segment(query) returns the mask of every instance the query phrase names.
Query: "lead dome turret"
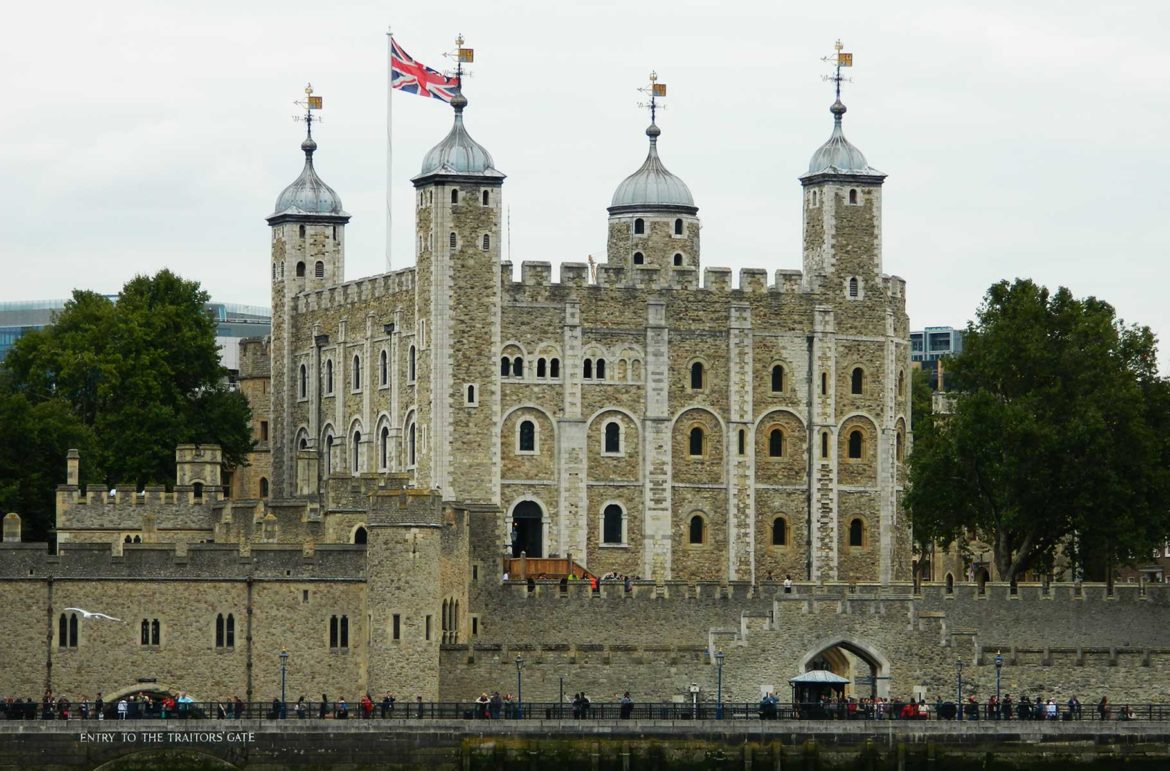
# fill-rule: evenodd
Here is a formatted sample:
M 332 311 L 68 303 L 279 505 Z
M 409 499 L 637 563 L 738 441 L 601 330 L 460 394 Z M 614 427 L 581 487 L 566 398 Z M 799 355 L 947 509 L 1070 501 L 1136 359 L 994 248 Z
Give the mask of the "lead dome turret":
M 416 183 L 420 180 L 436 175 L 470 176 L 503 179 L 505 175 L 494 167 L 494 161 L 490 153 L 481 145 L 471 138 L 464 125 L 463 112 L 469 100 L 460 93 L 456 93 L 450 103 L 454 109 L 455 115 L 453 125 L 447 136 L 424 156 L 420 173 L 413 179 Z
M 666 169 L 658 154 L 657 141 L 662 131 L 654 122 L 645 131 L 649 141 L 648 155 L 640 168 L 621 182 L 615 191 L 608 211 L 612 214 L 639 212 L 679 212 L 694 215 L 698 211 L 689 188 L 683 180 Z
M 810 160 L 807 173 L 801 176 L 801 181 L 822 175 L 843 175 L 867 177 L 883 179 L 885 174 L 869 166 L 864 154 L 847 140 L 843 133 L 842 120 L 847 108 L 838 98 L 829 109 L 834 117 L 834 125 L 830 138 L 816 150 Z
M 301 148 L 305 154 L 305 164 L 298 178 L 283 190 L 277 198 L 273 213 L 269 217 L 270 222 L 276 218 L 284 216 L 309 216 L 322 215 L 348 218 L 348 214 L 343 210 L 340 196 L 316 174 L 313 162 L 313 155 L 317 148 L 317 144 L 310 133 L 302 143 Z

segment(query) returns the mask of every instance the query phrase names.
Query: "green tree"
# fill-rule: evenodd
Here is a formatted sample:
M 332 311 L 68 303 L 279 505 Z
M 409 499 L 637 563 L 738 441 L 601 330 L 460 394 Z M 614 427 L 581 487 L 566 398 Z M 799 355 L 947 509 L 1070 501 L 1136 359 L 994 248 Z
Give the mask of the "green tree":
M 250 413 L 246 398 L 228 388 L 225 369 L 220 365 L 215 338 L 216 323 L 206 311 L 207 295 L 197 284 L 164 270 L 152 277 L 138 276 L 126 284 L 116 302 L 86 291 L 76 291 L 53 325 L 20 338 L 3 362 L 0 393 L 22 397 L 35 410 L 48 403 L 65 409 L 95 440 L 81 467 L 96 470 L 108 485 L 166 483 L 175 479 L 174 447 L 183 442 L 219 443 L 228 467 L 241 464 L 252 446 L 249 429 Z M 47 468 L 64 470 L 64 452 Z
M 1028 280 L 993 284 L 965 336 L 963 352 L 947 362 L 953 413 L 915 422 L 915 444 L 906 499 L 918 538 L 934 538 L 946 546 L 969 528 L 991 546 L 998 573 L 1010 580 L 1029 569 L 1049 570 L 1060 553 L 1081 569 L 1144 558 L 1170 534 L 1170 386 L 1157 374 L 1155 338 L 1148 328 L 1122 324 L 1111 306 L 1093 297 L 1077 299 L 1064 287 L 1053 294 Z

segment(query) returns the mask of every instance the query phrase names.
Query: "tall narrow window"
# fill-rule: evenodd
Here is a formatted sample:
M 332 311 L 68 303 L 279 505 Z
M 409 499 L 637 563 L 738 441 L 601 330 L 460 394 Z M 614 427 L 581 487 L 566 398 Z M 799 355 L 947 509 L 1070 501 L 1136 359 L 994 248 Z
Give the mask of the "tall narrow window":
M 702 362 L 692 362 L 690 369 L 690 386 L 692 390 L 702 390 L 704 386 L 704 368 Z
M 768 453 L 770 457 L 781 457 L 783 454 L 783 432 L 779 429 L 773 429 L 769 435 L 769 448 Z
M 826 459 L 829 457 L 829 436 L 828 432 L 822 432 L 821 437 L 821 458 Z
M 323 261 L 316 261 L 314 268 L 314 273 L 316 278 L 321 279 L 325 278 L 325 266 Z
M 380 469 L 385 470 L 388 468 L 388 464 L 389 428 L 384 426 L 381 430 L 379 443 Z
M 553 358 L 550 360 L 549 373 L 550 378 L 559 378 L 559 373 L 560 363 L 558 358 Z
M 740 429 L 738 433 L 738 454 L 743 456 L 746 452 L 746 432 L 744 429 Z
M 455 249 L 457 245 L 457 238 L 456 233 L 453 231 L 449 233 L 449 248 Z
M 788 544 L 787 522 L 784 517 L 778 517 L 773 521 L 772 532 L 772 546 L 784 546 Z
M 333 452 L 334 438 L 332 434 L 326 436 L 324 444 L 325 454 L 324 460 L 325 462 L 325 471 L 326 475 L 331 474 L 333 469 Z
M 298 277 L 305 277 L 305 264 L 303 261 L 299 261 L 296 265 L 295 270 L 295 275 Z
M 380 352 L 379 373 L 379 381 L 381 386 L 388 386 L 388 352 L 384 350 Z
M 828 389 L 828 378 L 827 373 L 821 372 L 821 395 L 827 395 Z
M 482 238 L 482 250 L 487 252 L 490 248 L 490 234 L 484 234 Z
M 500 358 L 501 360 L 500 371 L 501 377 L 509 377 L 511 374 L 511 359 L 506 356 Z
M 859 294 L 859 290 L 858 279 L 855 277 L 850 277 L 848 284 L 848 293 L 850 298 L 857 298 Z
M 784 367 L 781 365 L 773 365 L 771 372 L 771 391 L 778 393 L 784 391 Z
M 482 206 L 488 206 L 490 202 L 489 191 L 484 189 L 482 192 Z
M 858 459 L 862 458 L 863 452 L 863 436 L 861 430 L 854 430 L 849 434 L 848 443 L 848 457 L 852 459 Z
M 340 648 L 349 648 L 349 625 L 348 616 L 342 615 L 340 618 Z
M 523 371 L 524 365 L 523 358 L 518 356 L 514 358 L 512 363 L 513 375 L 516 377 L 523 377 Z
M 470 383 L 467 387 L 467 392 L 466 396 L 467 404 L 472 405 L 476 404 L 476 398 L 475 385 Z
M 269 422 L 263 419 L 259 424 L 259 440 L 262 442 L 269 442 Z
M 642 252 L 639 251 L 634 253 L 633 258 L 633 263 L 636 265 L 640 265 L 644 264 L 644 256 Z
M 432 615 L 425 615 L 425 626 L 424 635 L 426 641 L 430 641 L 432 637 Z
M 609 422 L 605 427 L 604 449 L 606 453 L 621 453 L 621 427 L 619 423 L 615 422 Z
M 851 189 L 849 192 L 849 204 L 858 204 L 858 195 L 856 189 Z
M 592 379 L 593 375 L 593 363 L 591 359 L 584 359 L 583 364 L 583 378 L 588 379 Z
M 333 365 L 331 360 L 327 360 L 325 368 L 325 390 L 326 394 L 333 394 Z
M 904 439 L 903 434 L 899 431 L 896 435 L 896 460 L 899 462 L 903 462 L 904 458 Z
M 339 621 L 337 616 L 333 615 L 330 619 L 329 634 L 329 648 L 339 648 Z
M 307 397 L 307 369 L 306 365 L 302 364 L 299 371 L 299 398 L 303 399 Z
M 354 355 L 352 363 L 352 388 L 355 392 L 361 390 L 362 383 L 361 366 L 361 360 L 359 355 Z
M 269 481 L 267 478 L 261 477 L 259 481 L 259 493 L 261 498 L 264 499 L 268 498 L 269 494 Z
M 689 544 L 703 544 L 705 541 L 705 524 L 701 515 L 696 514 L 692 516 L 689 522 Z
M 459 196 L 459 191 L 456 189 L 451 189 L 450 202 L 457 205 Z
M 850 522 L 849 529 L 849 546 L 854 547 L 860 547 L 864 546 L 864 524 L 861 519 L 855 518 Z
M 543 380 L 547 375 L 547 363 L 544 358 L 540 358 L 537 360 L 536 371 L 536 377 Z
M 704 454 L 704 432 L 702 427 L 696 426 L 689 431 L 689 455 L 696 457 Z
M 140 626 L 140 645 L 150 645 L 150 627 L 149 620 L 143 619 Z
M 604 380 L 606 377 L 606 363 L 605 359 L 600 358 L 596 360 L 595 371 L 596 380 Z
M 215 625 L 215 647 L 220 648 L 226 647 L 225 644 L 226 631 L 225 626 L 225 620 L 223 614 L 217 614 Z
M 520 452 L 535 452 L 535 425 L 533 421 L 525 420 L 520 423 L 519 429 L 518 448 Z
M 401 640 L 401 615 L 396 613 L 392 615 L 392 640 Z
M 623 511 L 620 505 L 615 504 L 611 504 L 605 507 L 603 514 L 602 541 L 607 544 L 620 544 L 624 542 L 623 535 Z
M 681 218 L 677 218 L 674 222 L 674 235 L 683 235 L 683 221 Z
M 303 239 L 306 237 L 306 226 L 302 224 L 299 227 L 299 237 Z
M 682 266 L 683 262 L 683 257 L 681 253 L 675 253 L 673 257 L 673 262 L 674 266 Z
M 634 234 L 645 234 L 645 223 L 643 219 L 637 218 L 634 222 Z
M 414 382 L 416 378 L 416 350 L 413 345 L 409 347 L 408 358 L 408 373 L 410 382 Z
M 361 469 L 360 462 L 360 447 L 361 435 L 360 431 L 355 431 L 352 438 L 352 449 L 351 468 L 354 473 L 358 473 Z
M 408 459 L 409 465 L 412 467 L 416 465 L 416 425 L 412 423 L 409 430 Z
M 235 628 L 234 614 L 228 614 L 226 621 L 226 631 L 225 642 L 227 648 L 234 648 Z
M 861 367 L 855 367 L 851 373 L 851 393 L 859 395 L 863 393 L 864 381 L 864 373 Z

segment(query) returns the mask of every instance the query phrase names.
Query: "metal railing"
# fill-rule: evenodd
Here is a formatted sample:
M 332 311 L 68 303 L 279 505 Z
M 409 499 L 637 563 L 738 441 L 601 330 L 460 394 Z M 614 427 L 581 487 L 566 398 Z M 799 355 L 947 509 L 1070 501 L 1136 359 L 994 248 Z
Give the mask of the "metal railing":
M 61 704 L 19 700 L 0 703 L 0 720 L 203 720 L 207 719 L 290 720 L 493 720 L 716 720 L 719 705 L 713 702 L 689 703 L 640 703 L 592 702 L 588 706 L 542 702 L 483 704 L 476 702 L 397 702 L 388 705 L 378 701 L 364 706 L 360 701 L 248 702 L 192 702 L 167 708 L 159 701 L 122 700 L 103 703 L 101 714 L 93 702 Z M 843 703 L 773 704 L 726 702 L 722 703 L 723 720 L 957 720 L 956 704 L 949 702 L 929 704 L 923 711 L 899 702 L 876 704 Z M 1050 706 L 1042 703 L 1025 705 L 1013 704 L 1010 713 L 981 704 L 964 706 L 962 721 L 1170 721 L 1170 704 L 1110 704 L 1102 711 L 1095 703 L 1075 709 L 1063 704 Z

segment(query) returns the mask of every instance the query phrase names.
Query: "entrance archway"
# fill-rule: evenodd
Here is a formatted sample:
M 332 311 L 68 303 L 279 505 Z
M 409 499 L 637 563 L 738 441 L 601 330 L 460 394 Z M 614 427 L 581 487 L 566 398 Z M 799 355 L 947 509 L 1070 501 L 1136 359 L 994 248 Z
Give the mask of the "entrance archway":
M 889 679 L 890 662 L 882 653 L 866 643 L 840 638 L 830 638 L 821 641 L 799 661 L 799 674 L 816 670 L 825 670 L 850 680 L 844 691 L 845 695 L 860 698 L 890 697 Z
M 512 524 L 511 528 L 512 538 L 511 548 L 513 557 L 519 557 L 522 551 L 529 557 L 543 557 L 543 510 L 539 503 L 529 500 L 525 500 L 517 504 L 512 510 Z

